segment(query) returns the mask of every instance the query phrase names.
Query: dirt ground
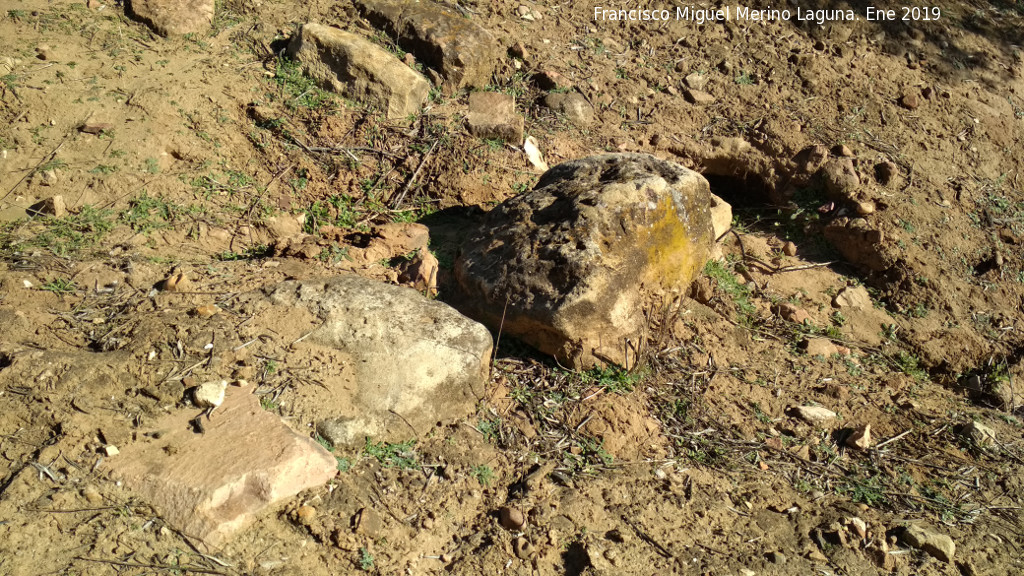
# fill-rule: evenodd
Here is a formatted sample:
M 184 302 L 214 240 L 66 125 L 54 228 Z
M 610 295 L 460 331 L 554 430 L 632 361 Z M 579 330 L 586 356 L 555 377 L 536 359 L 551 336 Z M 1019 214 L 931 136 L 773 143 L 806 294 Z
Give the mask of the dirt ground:
M 337 480 L 268 512 L 221 549 L 209 550 L 166 525 L 157 512 L 109 480 L 100 447 L 129 441 L 148 418 L 182 408 L 182 387 L 209 377 L 243 377 L 256 385 L 264 406 L 305 434 L 316 415 L 319 360 L 292 353 L 287 346 L 310 320 L 251 314 L 246 294 L 276 281 L 350 271 L 394 282 L 401 254 L 370 250 L 373 227 L 390 222 L 424 222 L 440 264 L 442 301 L 460 231 L 482 212 L 535 184 L 539 175 L 518 146 L 471 137 L 466 128 L 467 94 L 434 94 L 421 115 L 397 122 L 320 90 L 277 53 L 300 22 L 317 21 L 361 32 L 402 55 L 387 37 L 359 19 L 350 4 L 220 1 L 211 33 L 172 39 L 158 37 L 114 3 L 7 0 L 0 25 L 0 574 L 888 574 L 998 575 L 1024 572 L 1024 451 L 1020 389 L 1024 293 L 1024 73 L 1024 3 L 939 2 L 940 20 L 868 22 L 858 1 L 856 22 L 595 22 L 592 4 L 467 1 L 457 6 L 504 45 L 491 88 L 511 93 L 549 164 L 608 151 L 648 152 L 701 171 L 734 209 L 733 232 L 690 296 L 652 314 L 646 363 L 632 370 L 566 371 L 505 338 L 498 348 L 490 388 L 475 417 L 395 443 L 339 452 Z M 594 123 L 580 128 L 542 105 L 545 87 L 582 94 L 594 108 Z M 952 559 L 910 546 L 902 528 L 910 523 L 950 537 L 957 547 Z M 823 406 L 837 416 L 816 426 L 795 414 L 799 406 Z M 28 207 L 58 195 L 68 214 L 39 216 Z M 187 278 L 185 291 L 153 290 L 177 270 Z M 856 449 L 850 436 L 869 423 L 873 447 Z M 968 434 L 972 420 L 991 428 L 996 438 Z

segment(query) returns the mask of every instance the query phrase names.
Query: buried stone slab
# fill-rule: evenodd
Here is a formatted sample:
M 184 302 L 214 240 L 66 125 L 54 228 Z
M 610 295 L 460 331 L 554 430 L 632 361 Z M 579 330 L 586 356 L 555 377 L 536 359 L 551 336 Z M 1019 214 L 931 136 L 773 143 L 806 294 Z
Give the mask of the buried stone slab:
M 146 23 L 155 31 L 162 36 L 180 36 L 192 33 L 201 33 L 209 30 L 212 24 L 215 8 L 215 0 L 132 0 L 129 4 L 130 12 L 133 17 Z
M 428 97 L 430 84 L 424 77 L 407 66 L 386 50 L 361 36 L 324 25 L 309 23 L 302 26 L 289 45 L 288 54 L 303 64 L 307 73 L 327 88 L 345 96 L 378 107 L 383 110 L 389 119 L 401 119 L 417 113 Z
M 354 387 L 334 405 L 324 406 L 316 431 L 336 446 L 361 446 L 367 437 L 398 440 L 426 432 L 438 422 L 450 422 L 472 413 L 484 392 L 492 346 L 491 335 L 484 326 L 461 315 L 446 304 L 426 298 L 414 290 L 347 274 L 328 279 L 284 282 L 268 289 L 268 296 L 273 303 L 306 308 L 323 321 L 300 345 L 334 348 L 349 357 L 354 376 Z M 326 382 L 327 386 L 350 386 L 339 382 Z
M 669 293 L 684 291 L 708 259 L 713 243 L 709 185 L 702 176 L 681 166 L 642 154 L 606 154 L 560 164 L 543 175 L 535 189 L 506 201 L 488 213 L 463 246 L 454 268 L 459 292 L 457 305 L 467 314 L 516 337 L 576 369 L 605 363 L 633 366 L 644 339 L 645 310 Z
M 203 434 L 194 433 L 189 423 L 196 415 L 196 411 L 179 411 L 152 422 L 144 440 L 121 447 L 119 456 L 109 460 L 113 476 L 123 481 L 126 488 L 148 500 L 175 529 L 217 548 L 233 534 L 250 523 L 260 510 L 302 491 L 326 483 L 338 472 L 335 458 L 313 440 L 295 433 L 277 416 L 261 408 L 257 397 L 240 388 L 229 388 L 221 405 L 209 419 L 202 417 Z

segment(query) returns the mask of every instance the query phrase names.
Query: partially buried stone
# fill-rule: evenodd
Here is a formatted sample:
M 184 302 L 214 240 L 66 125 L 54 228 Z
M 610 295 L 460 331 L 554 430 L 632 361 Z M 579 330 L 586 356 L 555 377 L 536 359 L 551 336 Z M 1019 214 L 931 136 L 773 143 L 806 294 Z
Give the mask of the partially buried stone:
M 163 36 L 179 36 L 191 33 L 204 32 L 210 28 L 213 19 L 215 6 L 214 0 L 133 0 L 128 3 L 132 15 L 136 18 L 145 22 L 159 34 Z
M 503 527 L 509 530 L 518 530 L 522 529 L 526 522 L 524 514 L 517 508 L 509 506 L 504 506 L 499 511 L 499 521 L 502 526 Z
M 506 94 L 497 92 L 473 92 L 469 98 L 469 113 L 467 117 L 467 121 L 470 133 L 480 138 L 504 140 L 518 145 L 523 140 L 524 118 L 515 112 L 515 103 L 513 97 Z

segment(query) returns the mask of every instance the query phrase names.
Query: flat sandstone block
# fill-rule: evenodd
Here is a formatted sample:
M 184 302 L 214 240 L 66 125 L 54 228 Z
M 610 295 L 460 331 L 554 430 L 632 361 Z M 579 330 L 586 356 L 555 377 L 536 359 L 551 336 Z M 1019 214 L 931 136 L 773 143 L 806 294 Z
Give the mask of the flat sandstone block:
M 469 112 L 467 120 L 470 133 L 478 137 L 488 139 L 498 139 L 517 144 L 522 143 L 524 130 L 524 118 L 515 112 L 515 104 L 512 96 L 497 92 L 476 92 L 469 95 Z
M 220 546 L 233 534 L 248 525 L 262 509 L 307 489 L 321 485 L 334 477 L 337 471 L 335 458 L 317 443 L 292 431 L 279 417 L 261 408 L 257 397 L 244 389 L 228 388 L 222 404 L 210 419 L 202 418 L 204 433 L 194 433 L 189 424 L 199 410 L 178 411 L 153 422 L 150 429 L 161 432 L 158 439 L 147 439 L 122 447 L 117 459 L 111 461 L 113 476 L 123 480 L 126 487 L 153 505 L 170 524 L 185 534 L 202 540 L 212 547 Z

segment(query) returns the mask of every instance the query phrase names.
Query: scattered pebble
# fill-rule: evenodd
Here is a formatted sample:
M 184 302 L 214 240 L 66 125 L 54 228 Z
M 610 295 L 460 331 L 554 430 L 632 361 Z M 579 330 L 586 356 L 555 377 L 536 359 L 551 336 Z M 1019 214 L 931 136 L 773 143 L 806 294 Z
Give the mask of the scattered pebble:
M 864 201 L 856 203 L 856 210 L 858 214 L 864 216 L 869 215 L 874 213 L 876 209 L 875 203 L 871 201 Z
M 907 109 L 912 111 L 917 109 L 919 105 L 919 97 L 917 92 L 909 89 L 905 92 L 904 92 L 899 101 L 900 105 Z
M 302 525 L 309 526 L 316 517 L 317 513 L 314 507 L 307 505 L 302 505 L 296 511 L 295 516 L 297 521 Z
M 501 508 L 499 511 L 499 521 L 501 526 L 509 530 L 517 531 L 523 528 L 526 522 L 525 516 L 522 511 L 515 507 L 506 506 Z
M 783 253 L 787 256 L 792 257 L 796 256 L 797 252 L 797 247 L 794 242 L 788 241 L 782 246 Z
M 105 445 L 102 450 L 104 455 L 109 457 L 115 456 L 119 454 L 119 450 L 116 446 L 112 445 Z
M 865 424 L 856 428 L 847 438 L 845 442 L 847 446 L 853 448 L 861 450 L 866 450 L 871 447 L 872 443 L 870 428 L 870 424 Z
M 871 297 L 864 286 L 849 286 L 841 290 L 833 299 L 832 305 L 838 308 L 849 308 L 855 310 L 871 309 L 872 305 Z
M 208 382 L 197 386 L 193 394 L 194 403 L 199 407 L 204 408 L 214 408 L 218 407 L 223 403 L 225 395 L 225 390 L 228 384 L 226 380 Z
M 821 425 L 829 422 L 837 417 L 836 413 L 823 407 L 813 406 L 798 406 L 793 408 L 794 414 L 801 419 L 812 425 Z

